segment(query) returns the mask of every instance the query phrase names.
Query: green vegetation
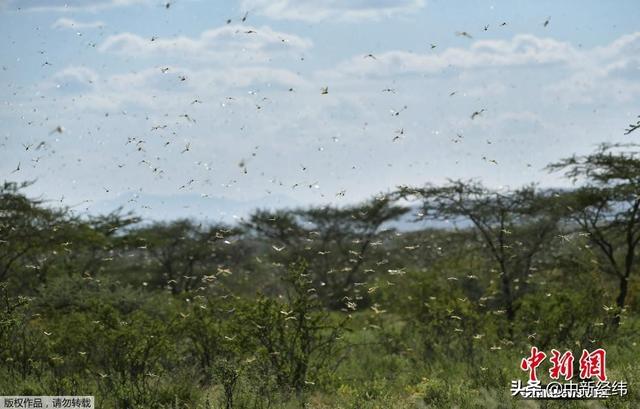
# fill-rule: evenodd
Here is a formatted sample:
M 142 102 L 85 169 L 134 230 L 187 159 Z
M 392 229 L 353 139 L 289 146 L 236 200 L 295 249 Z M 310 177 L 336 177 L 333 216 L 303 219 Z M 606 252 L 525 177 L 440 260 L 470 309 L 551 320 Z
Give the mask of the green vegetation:
M 639 292 L 637 251 L 640 240 L 640 160 L 634 146 L 603 146 L 591 155 L 570 158 L 548 167 L 552 171 L 563 171 L 577 183 L 575 189 L 547 190 L 531 186 L 514 190 L 492 190 L 476 182 L 453 181 L 443 186 L 405 187 L 352 207 L 256 211 L 239 226 L 207 225 L 187 220 L 150 224 L 123 213 L 88 218 L 24 195 L 22 185 L 5 182 L 0 191 L 0 395 L 95 395 L 99 408 L 530 408 L 591 407 L 634 408 L 640 400 Z M 606 348 L 608 378 L 629 382 L 629 395 L 600 401 L 527 401 L 510 397 L 510 381 L 527 378 L 519 366 L 533 344 L 548 354 L 552 348 L 575 352 Z M 416 222 L 412 229 L 396 230 L 400 217 Z M 543 381 L 548 381 L 548 361 L 538 369 Z

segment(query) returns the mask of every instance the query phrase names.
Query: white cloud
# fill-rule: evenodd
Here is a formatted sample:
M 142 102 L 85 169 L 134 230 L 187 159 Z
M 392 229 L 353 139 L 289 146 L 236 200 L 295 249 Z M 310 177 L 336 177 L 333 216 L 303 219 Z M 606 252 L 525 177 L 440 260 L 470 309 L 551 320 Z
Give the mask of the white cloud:
M 167 39 L 161 38 L 152 40 L 130 33 L 122 33 L 108 37 L 98 48 L 103 52 L 112 52 L 132 56 L 170 56 L 188 59 L 201 60 L 219 59 L 241 57 L 262 60 L 269 58 L 270 53 L 295 50 L 300 51 L 312 47 L 312 42 L 305 38 L 286 33 L 274 31 L 270 27 L 264 26 L 259 28 L 242 25 L 227 25 L 214 29 L 205 31 L 197 38 L 182 36 Z
M 621 103 L 632 101 L 640 96 L 640 54 L 640 31 L 620 37 L 608 45 L 581 52 L 581 64 L 575 66 L 571 75 L 563 81 L 556 82 L 548 86 L 544 90 L 546 94 L 555 99 L 568 103 L 590 104 L 596 101 L 613 101 Z
M 636 32 L 624 35 L 605 46 L 597 47 L 593 50 L 593 54 L 598 58 L 613 58 L 617 56 L 633 54 L 638 55 L 640 44 L 640 32 Z
M 66 96 L 71 99 L 81 96 L 85 108 L 98 110 L 122 108 L 127 105 L 143 106 L 148 109 L 157 108 L 159 97 L 164 102 L 161 109 L 168 109 L 174 105 L 181 106 L 184 102 L 193 100 L 195 95 L 205 99 L 224 99 L 223 93 L 237 95 L 240 88 L 245 96 L 246 89 L 274 87 L 283 90 L 309 86 L 308 82 L 298 74 L 288 70 L 262 66 L 250 67 L 237 67 L 233 69 L 194 69 L 177 66 L 167 66 L 165 72 L 159 68 L 149 68 L 136 72 L 122 73 L 101 77 L 94 71 L 84 67 L 70 66 L 58 72 L 48 81 L 42 84 L 42 89 L 49 90 L 56 89 L 63 93 L 60 97 Z
M 180 84 L 181 88 L 191 92 L 208 88 L 215 89 L 222 87 L 226 89 L 250 87 L 259 84 L 277 84 L 289 87 L 301 86 L 307 83 L 300 76 L 288 70 L 265 67 L 237 67 L 233 69 L 192 69 L 175 66 L 163 67 L 168 70 L 164 74 L 159 68 L 152 68 L 134 73 L 118 74 L 108 77 L 105 81 L 109 87 L 123 91 L 136 88 L 142 89 L 147 88 L 158 90 L 166 89 L 179 82 L 180 76 L 187 79 Z
M 68 18 L 60 18 L 54 22 L 51 27 L 57 29 L 69 29 L 74 30 L 89 29 L 102 28 L 106 26 L 102 21 L 86 22 L 82 22 L 78 21 Z
M 147 5 L 152 4 L 152 0 L 9 0 L 7 6 L 13 9 L 18 9 L 30 11 L 55 12 L 69 12 L 86 11 L 93 12 L 105 9 L 117 7 L 123 7 L 137 5 Z
M 408 14 L 416 11 L 425 6 L 425 0 L 378 0 L 374 1 L 368 0 L 243 0 L 242 7 L 247 10 L 251 10 L 273 19 L 296 20 L 308 22 L 317 22 L 330 19 L 351 21 L 360 20 L 378 20 L 382 18 Z
M 181 175 L 188 171 L 197 180 L 193 187 L 208 193 L 222 189 L 248 192 L 269 191 L 332 199 L 339 190 L 347 188 L 351 197 L 361 197 L 396 184 L 474 175 L 492 184 L 517 184 L 526 179 L 557 183 L 539 171 L 548 161 L 590 148 L 599 141 L 618 139 L 626 122 L 624 115 L 640 99 L 638 76 L 633 77 L 640 35 L 626 36 L 601 47 L 579 48 L 558 40 L 521 35 L 505 40 L 478 41 L 433 53 L 415 54 L 400 51 L 376 52 L 376 60 L 357 55 L 331 70 L 296 73 L 297 64 L 260 63 L 213 58 L 243 45 L 224 46 L 229 41 L 245 41 L 236 32 L 158 40 L 161 51 L 148 51 L 137 36 L 113 41 L 104 51 L 153 56 L 145 69 L 116 73 L 100 67 L 100 75 L 83 67 L 69 67 L 54 76 L 61 90 L 47 89 L 38 104 L 55 102 L 55 107 L 74 107 L 62 112 L 58 123 L 73 124 L 79 110 L 85 118 L 94 115 L 101 129 L 98 154 L 91 160 L 98 161 L 108 152 L 127 164 L 125 170 L 143 179 L 152 173 L 139 161 L 143 158 L 166 171 L 163 181 L 154 180 L 144 185 L 173 191 L 185 183 Z M 122 156 L 122 149 L 136 149 L 124 143 L 132 134 L 145 140 L 144 151 Z M 242 173 L 236 163 L 247 158 L 249 174 Z M 609 97 L 625 88 L 628 101 Z M 581 103 L 565 105 L 554 98 L 564 92 L 563 98 Z M 198 162 L 211 162 L 215 172 L 205 171 Z M 190 154 L 180 154 L 186 143 L 193 144 Z M 321 95 L 319 87 L 329 85 L 329 95 Z M 126 179 L 119 189 L 136 187 Z M 318 183 L 321 189 L 296 189 Z M 481 109 L 486 110 L 472 121 L 471 114 Z M 151 131 L 153 125 L 166 125 L 167 129 Z M 206 63 L 195 59 L 209 52 Z M 189 57 L 164 60 L 163 55 Z M 580 80 L 589 86 L 582 87 L 571 82 Z M 308 169 L 301 173 L 297 159 Z M 390 86 L 395 92 L 381 92 Z M 395 141 L 399 129 L 404 135 Z M 193 121 L 181 117 L 187 113 Z
M 60 81 L 74 81 L 80 83 L 84 83 L 93 84 L 97 82 L 99 78 L 98 74 L 94 71 L 88 68 L 80 66 L 70 66 L 55 74 L 54 79 Z
M 569 43 L 549 38 L 542 38 L 529 34 L 519 34 L 508 40 L 479 40 L 472 43 L 466 48 L 448 48 L 438 52 L 415 53 L 399 50 L 391 50 L 376 54 L 375 58 L 366 58 L 362 55 L 356 55 L 330 69 L 319 71 L 316 77 L 353 87 L 354 82 L 364 84 L 372 80 L 397 80 L 402 76 L 437 77 L 449 72 L 454 73 L 467 84 L 464 90 L 465 95 L 478 98 L 493 95 L 507 96 L 509 87 L 528 88 L 531 81 L 538 82 L 536 90 L 548 100 L 560 101 L 566 104 L 591 104 L 598 101 L 630 102 L 640 95 L 640 32 L 622 36 L 606 45 L 590 48 L 578 48 Z M 527 71 L 513 71 L 521 68 Z
M 571 44 L 548 38 L 541 38 L 527 34 L 521 34 L 514 37 L 510 40 L 480 40 L 471 44 L 469 48 L 448 48 L 441 52 L 435 52 L 415 53 L 397 50 L 393 50 L 377 54 L 375 59 L 368 58 L 358 55 L 341 64 L 334 70 L 325 73 L 333 77 L 350 76 L 363 76 L 380 77 L 404 74 L 435 74 L 449 68 L 470 69 L 549 64 L 574 62 L 580 58 L 580 54 Z

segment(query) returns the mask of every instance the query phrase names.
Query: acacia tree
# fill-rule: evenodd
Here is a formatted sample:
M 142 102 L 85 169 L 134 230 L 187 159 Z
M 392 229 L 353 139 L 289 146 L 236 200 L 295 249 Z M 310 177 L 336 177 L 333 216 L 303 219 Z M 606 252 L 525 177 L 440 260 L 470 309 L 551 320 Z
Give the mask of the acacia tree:
M 32 184 L 5 182 L 0 188 L 0 281 L 5 280 L 19 284 L 25 289 L 33 290 L 36 284 L 43 284 L 54 274 L 71 276 L 79 273 L 91 275 L 103 269 L 112 260 L 114 252 L 121 249 L 124 235 L 119 233 L 140 220 L 131 214 L 120 214 L 120 210 L 103 216 L 89 217 L 74 216 L 67 208 L 51 208 L 41 199 L 27 197 L 21 190 Z
M 397 193 L 400 198 L 421 201 L 422 214 L 421 219 L 462 221 L 471 223 L 489 258 L 495 266 L 499 276 L 499 291 L 503 308 L 509 324 L 509 333 L 512 337 L 512 324 L 515 319 L 518 307 L 518 300 L 528 289 L 530 282 L 529 278 L 537 258 L 542 252 L 546 243 L 556 229 L 561 215 L 557 212 L 556 195 L 550 191 L 539 191 L 533 185 L 515 190 L 498 191 L 489 189 L 476 182 L 452 181 L 447 185 L 439 187 L 429 185 L 423 188 L 401 187 Z
M 630 277 L 637 268 L 637 253 L 640 240 L 640 153 L 636 144 L 602 144 L 591 154 L 580 156 L 575 155 L 548 166 L 550 171 L 564 171 L 566 176 L 576 183 L 583 183 L 578 188 L 567 194 L 569 214 L 570 218 L 585 234 L 598 251 L 600 264 L 604 272 L 616 278 L 618 282 L 618 290 L 616 304 L 620 312 L 624 307 L 628 296 Z M 614 319 L 614 324 L 620 324 L 620 317 L 618 313 Z
M 184 291 L 192 290 L 208 280 L 215 280 L 220 273 L 226 270 L 231 258 L 231 251 L 225 248 L 230 246 L 225 243 L 240 233 L 238 229 L 234 229 L 223 225 L 210 225 L 196 224 L 189 220 L 178 220 L 168 223 L 157 223 L 134 231 L 130 240 L 135 243 L 138 249 L 145 252 L 155 266 L 159 276 L 155 276 L 152 284 L 163 287 L 168 285 L 174 294 Z
M 304 401 L 304 393 L 319 377 L 321 372 L 327 369 L 330 361 L 339 352 L 342 336 L 346 330 L 350 315 L 346 315 L 340 318 L 333 317 L 320 303 L 313 283 L 306 271 L 306 266 L 304 262 L 291 264 L 282 279 L 287 291 L 284 301 L 259 295 L 256 301 L 245 305 L 239 313 L 238 320 L 239 327 L 237 331 L 247 352 L 258 358 L 254 364 L 264 381 L 270 375 L 274 376 L 278 387 L 285 393 L 293 392 Z
M 103 273 L 108 270 L 113 271 L 117 269 L 121 263 L 118 256 L 127 246 L 128 234 L 140 219 L 130 213 L 122 213 L 120 208 L 106 215 L 85 217 L 81 216 L 68 216 L 66 223 L 55 227 L 56 237 L 54 252 L 55 256 L 43 258 L 37 255 L 30 257 L 30 263 L 46 276 L 54 272 L 58 275 L 72 276 L 81 274 L 88 277 Z
M 29 198 L 20 191 L 32 183 L 21 183 L 5 182 L 0 188 L 0 281 L 16 278 L 21 273 L 20 282 L 25 283 L 26 278 L 34 275 L 30 271 L 34 271 L 38 281 L 45 281 L 44 274 L 38 266 L 53 255 L 57 245 L 61 243 L 59 231 L 68 223 L 67 209 L 50 209 L 44 206 L 43 200 Z
M 640 120 L 638 120 L 634 125 L 633 123 L 628 125 L 628 128 L 626 128 L 624 134 L 627 135 L 634 131 L 638 129 L 640 129 Z M 640 119 L 640 116 L 638 116 L 639 117 Z
M 340 208 L 329 206 L 278 212 L 259 211 L 253 214 L 244 226 L 255 235 L 269 243 L 272 261 L 284 266 L 289 260 L 304 259 L 308 265 L 307 269 L 324 302 L 335 308 L 344 306 L 344 297 L 352 297 L 356 292 L 356 284 L 366 280 L 365 266 L 372 253 L 372 249 L 381 236 L 382 229 L 384 225 L 406 213 L 408 209 L 393 204 L 389 197 L 379 197 L 362 204 Z

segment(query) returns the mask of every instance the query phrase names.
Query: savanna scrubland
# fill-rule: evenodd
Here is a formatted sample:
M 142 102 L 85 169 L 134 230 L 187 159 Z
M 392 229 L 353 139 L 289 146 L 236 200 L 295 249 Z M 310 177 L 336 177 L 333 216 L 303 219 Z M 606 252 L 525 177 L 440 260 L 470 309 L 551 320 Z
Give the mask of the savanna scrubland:
M 99 408 L 432 408 L 591 407 L 634 408 L 640 400 L 638 256 L 640 233 L 640 160 L 636 146 L 602 146 L 590 155 L 571 157 L 548 166 L 575 182 L 572 188 L 554 189 L 533 186 L 495 190 L 474 181 L 452 181 L 446 185 L 402 186 L 358 205 L 257 211 L 236 226 L 214 225 L 188 220 L 152 223 L 122 212 L 82 217 L 45 199 L 25 196 L 26 184 L 4 182 L 0 196 L 0 394 L 27 395 L 94 395 Z M 510 381 L 527 377 L 518 366 L 533 344 L 544 351 L 606 348 L 608 378 L 629 382 L 628 396 L 598 401 L 526 401 L 510 397 Z

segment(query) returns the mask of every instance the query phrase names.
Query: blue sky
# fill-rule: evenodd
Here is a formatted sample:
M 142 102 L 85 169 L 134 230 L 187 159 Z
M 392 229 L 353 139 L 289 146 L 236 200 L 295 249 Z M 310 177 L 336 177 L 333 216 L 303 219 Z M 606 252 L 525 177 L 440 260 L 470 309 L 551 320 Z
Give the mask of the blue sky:
M 640 10 L 638 2 L 567 1 L 303 0 L 171 1 L 143 0 L 0 0 L 0 172 L 6 180 L 36 180 L 29 193 L 70 205 L 79 211 L 104 211 L 122 205 L 150 218 L 170 218 L 182 216 L 227 220 L 257 206 L 284 206 L 317 203 L 349 204 L 402 184 L 440 183 L 448 178 L 477 178 L 492 186 L 516 186 L 531 182 L 553 187 L 567 182 L 544 171 L 545 164 L 574 153 L 589 153 L 599 142 L 631 142 L 637 135 L 623 135 L 624 128 L 640 114 L 640 34 L 634 20 Z

